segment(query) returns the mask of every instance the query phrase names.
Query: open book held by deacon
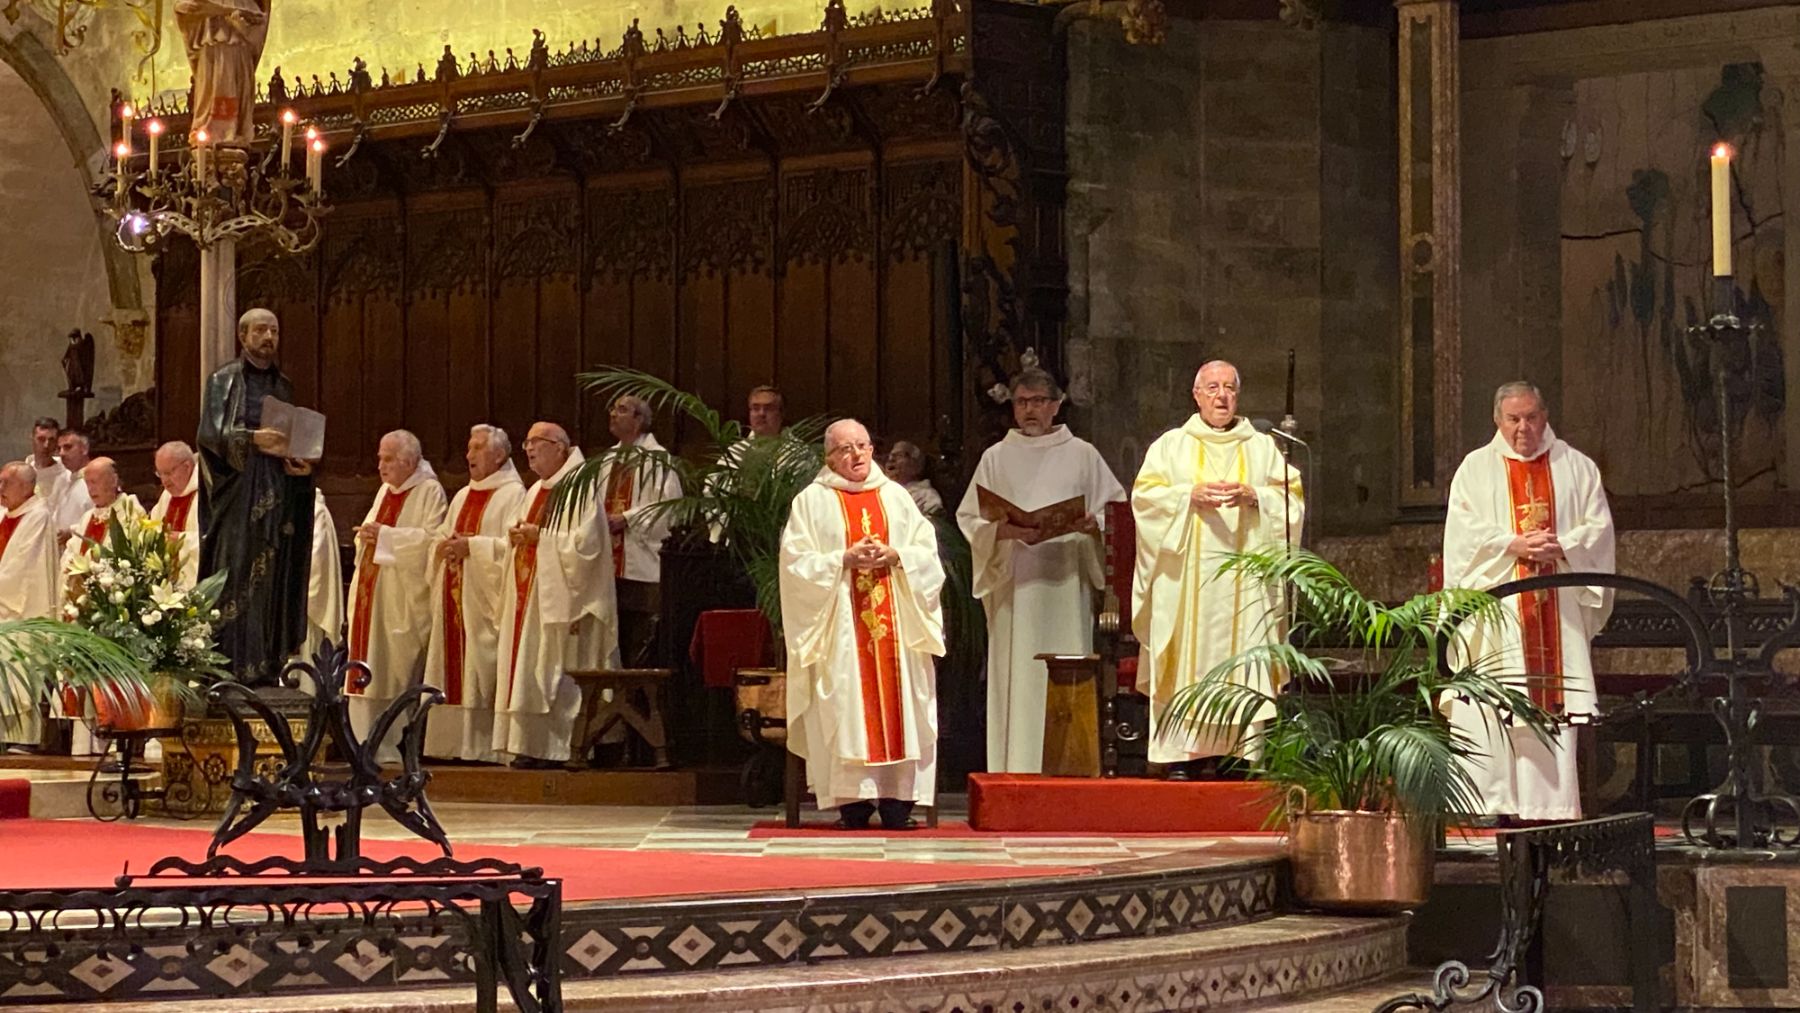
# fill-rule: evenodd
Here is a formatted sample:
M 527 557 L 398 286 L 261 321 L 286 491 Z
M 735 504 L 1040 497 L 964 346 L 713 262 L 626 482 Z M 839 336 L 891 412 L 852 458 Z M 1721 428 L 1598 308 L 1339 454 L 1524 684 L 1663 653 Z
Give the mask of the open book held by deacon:
M 988 520 L 1009 523 L 1016 526 L 1035 529 L 1040 532 L 1040 541 L 1079 531 L 1088 515 L 1084 497 L 1079 495 L 1030 511 L 1025 510 L 984 486 L 977 485 L 979 511 Z

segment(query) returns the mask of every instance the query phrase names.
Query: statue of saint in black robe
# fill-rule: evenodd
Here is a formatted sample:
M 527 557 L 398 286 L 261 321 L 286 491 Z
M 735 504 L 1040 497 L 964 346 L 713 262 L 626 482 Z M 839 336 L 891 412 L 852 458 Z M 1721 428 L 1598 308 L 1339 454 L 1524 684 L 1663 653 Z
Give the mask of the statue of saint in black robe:
M 292 403 L 293 386 L 274 364 L 262 369 L 242 358 L 220 367 L 208 380 L 197 441 L 202 471 L 200 491 L 204 522 L 200 565 L 202 577 L 223 570 L 228 576 L 219 603 L 218 644 L 237 680 L 251 686 L 271 685 L 305 638 L 314 498 L 312 476 L 287 474 L 283 459 L 258 450 L 251 434 L 260 427 L 263 397 L 270 396 Z

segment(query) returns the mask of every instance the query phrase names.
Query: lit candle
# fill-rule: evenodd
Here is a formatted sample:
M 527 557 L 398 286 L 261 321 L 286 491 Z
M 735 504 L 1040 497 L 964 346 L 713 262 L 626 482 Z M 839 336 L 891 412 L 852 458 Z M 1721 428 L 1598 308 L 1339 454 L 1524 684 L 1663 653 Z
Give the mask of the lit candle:
M 287 175 L 291 166 L 291 144 L 294 126 L 297 122 L 297 114 L 291 109 L 286 109 L 281 114 L 282 133 L 280 170 L 282 175 Z
M 115 148 L 115 154 L 117 159 L 116 186 L 115 192 L 117 197 L 122 198 L 126 195 L 128 180 L 128 163 L 131 152 L 128 142 L 120 141 Z
M 204 130 L 199 130 L 194 133 L 192 140 L 196 181 L 204 186 L 208 168 L 208 157 L 209 134 Z
M 133 125 L 136 114 L 134 106 L 130 103 L 123 103 L 119 110 L 121 125 L 121 143 L 128 153 L 131 149 L 131 144 Z
M 323 158 L 327 147 L 325 141 L 321 138 L 315 138 L 309 148 L 307 168 L 307 179 L 315 199 L 323 199 Z
M 1731 239 L 1730 162 L 1732 151 L 1726 143 L 1719 143 L 1712 151 L 1711 160 L 1712 243 L 1714 276 L 1727 277 L 1733 275 Z
M 163 125 L 159 119 L 151 119 L 146 122 L 146 129 L 149 140 L 149 155 L 148 176 L 154 180 L 158 174 L 158 162 L 160 138 L 163 132 Z

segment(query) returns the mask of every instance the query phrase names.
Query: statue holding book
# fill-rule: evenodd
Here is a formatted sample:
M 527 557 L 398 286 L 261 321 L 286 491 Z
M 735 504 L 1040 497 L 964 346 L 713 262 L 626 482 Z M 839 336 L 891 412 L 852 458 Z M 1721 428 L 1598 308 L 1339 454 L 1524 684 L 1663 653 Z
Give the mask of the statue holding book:
M 214 371 L 207 383 L 197 441 L 201 459 L 202 576 L 223 571 L 228 575 L 219 602 L 218 644 L 237 680 L 252 685 L 274 684 L 286 660 L 304 641 L 309 587 L 310 537 L 314 501 L 312 469 L 322 451 L 322 418 L 293 406 L 293 384 L 277 367 L 280 333 L 279 320 L 267 309 L 252 309 L 241 316 L 238 329 L 240 357 Z

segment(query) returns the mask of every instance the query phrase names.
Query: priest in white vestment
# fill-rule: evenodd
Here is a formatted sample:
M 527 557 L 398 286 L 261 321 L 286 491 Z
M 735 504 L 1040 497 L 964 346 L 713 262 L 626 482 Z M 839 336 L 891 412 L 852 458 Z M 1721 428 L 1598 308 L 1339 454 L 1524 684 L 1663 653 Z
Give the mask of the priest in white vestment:
M 1555 436 L 1541 392 L 1526 382 L 1501 385 L 1495 396 L 1496 435 L 1488 445 L 1467 455 L 1451 483 L 1444 542 L 1445 586 L 1485 590 L 1518 579 L 1564 572 L 1615 572 L 1615 532 L 1600 473 L 1593 461 Z M 1555 717 L 1581 720 L 1596 714 L 1596 690 L 1589 645 L 1611 614 L 1611 589 L 1583 587 L 1534 592 L 1503 599 L 1518 622 L 1467 630 L 1466 656 L 1516 679 L 1519 686 Z M 1526 728 L 1506 726 L 1483 709 L 1455 700 L 1444 702 L 1453 726 L 1472 740 L 1480 754 L 1466 764 L 1483 799 L 1483 813 L 1532 820 L 1580 820 L 1575 727 L 1560 724 L 1549 747 Z
M 71 538 L 64 543 L 59 566 L 60 583 L 64 589 L 72 587 L 77 560 L 93 554 L 107 538 L 112 520 L 117 517 L 122 524 L 131 524 L 143 519 L 145 512 L 135 496 L 125 494 L 113 460 L 104 456 L 88 461 L 80 476 L 93 507 L 79 519 Z M 103 743 L 95 739 L 80 713 L 69 713 L 67 709 L 71 696 L 84 700 L 85 694 L 59 694 L 52 697 L 52 716 L 71 721 L 70 753 L 75 756 L 94 755 L 105 751 Z
M 581 705 L 580 691 L 567 672 L 619 666 L 618 625 L 611 543 L 601 511 L 591 506 L 546 527 L 550 496 L 585 460 L 561 426 L 541 421 L 533 425 L 524 443 L 528 462 L 538 481 L 528 490 L 521 511 L 509 530 L 511 579 L 503 591 L 493 748 L 514 757 L 513 766 L 528 769 L 562 768 L 571 758 L 572 736 Z
M 315 487 L 308 596 L 307 631 L 298 659 L 311 663 L 317 650 L 325 640 L 340 645 L 344 640 L 344 594 L 340 545 L 334 520 L 328 508 L 322 491 Z M 310 693 L 315 687 L 303 677 L 300 687 Z
M 781 607 L 788 654 L 787 712 L 789 749 L 805 760 L 806 780 L 821 809 L 837 808 L 842 827 L 864 829 L 878 811 L 885 829 L 910 829 L 914 803 L 934 804 L 937 749 L 935 663 L 946 652 L 940 596 L 944 581 L 934 529 L 906 492 L 876 468 L 868 432 L 859 422 L 845 419 L 830 426 L 825 436 L 826 466 L 793 500 L 781 544 Z
M 1131 494 L 1138 550 L 1133 584 L 1132 629 L 1140 645 L 1137 687 L 1150 698 L 1149 761 L 1165 767 L 1167 777 L 1178 781 L 1205 774 L 1208 762 L 1240 752 L 1233 728 L 1192 723 L 1174 727 L 1163 721 L 1163 712 L 1180 689 L 1194 684 L 1221 663 L 1256 644 L 1273 642 L 1286 635 L 1280 591 L 1242 573 L 1218 574 L 1224 556 L 1293 544 L 1303 526 L 1304 502 L 1299 473 L 1289 467 L 1275 441 L 1236 413 L 1242 384 L 1240 372 L 1229 362 L 1213 361 L 1201 367 L 1192 389 L 1198 412 L 1183 425 L 1160 436 L 1148 450 Z M 1285 678 L 1279 674 L 1236 672 L 1232 680 Z
M 609 413 L 609 430 L 618 443 L 606 453 L 600 483 L 612 546 L 618 603 L 622 662 L 628 667 L 658 667 L 666 660 L 655 657 L 652 641 L 660 608 L 660 567 L 662 546 L 671 531 L 673 515 L 654 506 L 682 495 L 678 476 L 670 469 L 648 461 L 641 454 L 663 455 L 667 453 L 650 429 L 653 418 L 649 403 L 627 394 L 614 401 Z M 643 453 L 627 457 L 620 467 L 622 448 L 634 448 Z
M 44 499 L 46 503 L 53 503 L 61 488 L 63 477 L 67 472 L 57 455 L 58 437 L 62 427 L 53 417 L 38 417 L 33 424 L 31 455 L 26 459 L 35 471 L 34 493 Z
M 35 495 L 35 470 L 22 461 L 0 467 L 0 620 L 55 617 L 58 611 L 58 550 L 51 512 L 43 499 Z M 0 746 L 11 743 L 36 748 L 41 741 L 41 725 L 39 699 L 11 681 L 0 681 Z
M 377 470 L 383 483 L 354 537 L 357 555 L 349 604 L 348 659 L 367 663 L 371 677 L 364 687 L 349 679 L 345 691 L 353 732 L 365 743 L 376 720 L 390 703 L 421 678 L 430 629 L 429 576 L 431 549 L 446 512 L 446 495 L 416 436 L 405 429 L 384 434 L 378 445 Z M 403 720 L 395 722 L 375 753 L 379 763 L 398 763 Z
M 163 524 L 166 534 L 179 539 L 180 569 L 178 581 L 181 588 L 190 589 L 197 585 L 201 538 L 198 499 L 199 476 L 194 451 L 184 442 L 175 441 L 164 444 L 154 455 L 155 472 L 162 491 L 150 514 L 151 518 Z
M 1096 592 L 1105 585 L 1100 535 L 1104 506 L 1127 496 L 1096 448 L 1054 421 L 1064 400 L 1061 388 L 1046 371 L 1029 367 L 1010 382 L 1016 428 L 984 453 L 955 516 L 972 549 L 973 591 L 986 610 L 988 637 L 987 769 L 992 772 L 1041 773 L 1049 670 L 1038 654 L 1086 655 L 1092 651 Z M 982 516 L 978 490 L 984 488 L 1028 512 L 1080 497 L 1086 514 L 1079 531 L 1043 539 L 1040 530 Z
M 74 431 L 65 431 L 58 438 L 59 458 L 65 470 L 51 501 L 51 505 L 59 548 L 65 546 L 78 529 L 84 516 L 94 506 L 82 475 L 90 459 L 90 444 L 87 435 Z
M 472 428 L 466 452 L 471 481 L 455 495 L 435 539 L 429 601 L 433 617 L 423 680 L 444 693 L 444 701 L 430 711 L 424 750 L 428 756 L 490 762 L 499 760 L 493 748 L 494 700 L 503 594 L 511 588 L 509 529 L 521 510 L 526 490 L 511 459 L 512 446 L 505 431 L 486 424 Z

